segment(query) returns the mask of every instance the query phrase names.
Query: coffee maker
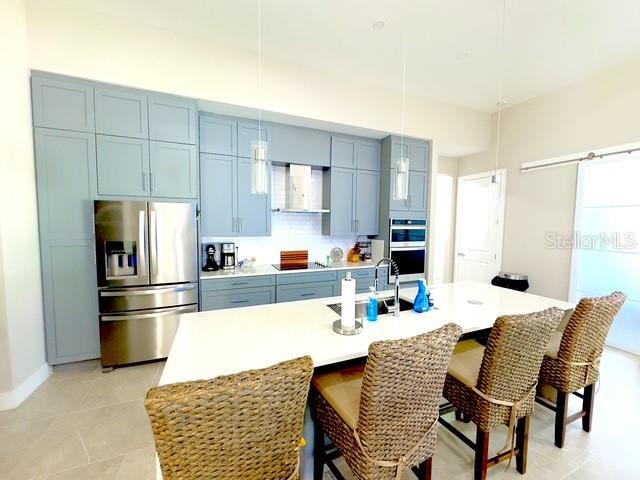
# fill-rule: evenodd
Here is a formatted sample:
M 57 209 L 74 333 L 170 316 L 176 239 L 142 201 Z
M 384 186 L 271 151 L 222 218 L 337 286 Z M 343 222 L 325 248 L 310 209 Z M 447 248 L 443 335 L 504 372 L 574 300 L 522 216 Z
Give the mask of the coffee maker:
M 206 246 L 206 253 L 207 257 L 206 262 L 203 268 L 203 271 L 212 272 L 219 270 L 219 266 L 215 259 L 215 254 L 216 250 L 214 245 L 211 244 Z
M 236 263 L 236 251 L 234 243 L 221 243 L 221 262 L 223 270 L 231 270 L 235 269 Z

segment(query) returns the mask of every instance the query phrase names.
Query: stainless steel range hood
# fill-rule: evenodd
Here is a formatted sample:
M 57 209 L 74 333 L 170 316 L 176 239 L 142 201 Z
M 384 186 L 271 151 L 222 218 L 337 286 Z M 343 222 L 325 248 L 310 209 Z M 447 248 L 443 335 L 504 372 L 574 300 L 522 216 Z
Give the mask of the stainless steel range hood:
M 291 164 L 286 168 L 286 206 L 283 208 L 275 208 L 271 210 L 274 212 L 299 213 L 329 213 L 330 209 L 314 208 L 311 207 L 312 199 L 312 175 L 311 166 Z

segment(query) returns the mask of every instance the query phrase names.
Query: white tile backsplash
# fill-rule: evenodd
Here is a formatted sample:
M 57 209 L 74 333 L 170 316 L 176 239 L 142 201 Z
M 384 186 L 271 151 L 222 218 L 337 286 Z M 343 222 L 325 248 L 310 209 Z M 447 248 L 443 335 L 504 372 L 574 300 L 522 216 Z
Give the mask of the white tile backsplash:
M 262 264 L 279 263 L 281 250 L 308 250 L 310 261 L 326 261 L 326 257 L 332 248 L 337 246 L 343 250 L 345 259 L 349 249 L 354 245 L 357 237 L 334 237 L 322 235 L 322 216 L 328 214 L 310 213 L 295 213 L 273 212 L 272 217 L 272 234 L 268 237 L 203 237 L 202 241 L 205 245 L 209 243 L 234 242 L 238 248 L 240 259 L 248 257 L 256 257 L 256 262 Z M 286 204 L 286 167 L 272 167 L 272 208 L 284 208 Z M 322 184 L 323 180 L 322 171 L 313 168 L 311 182 L 312 197 L 310 208 L 322 208 Z

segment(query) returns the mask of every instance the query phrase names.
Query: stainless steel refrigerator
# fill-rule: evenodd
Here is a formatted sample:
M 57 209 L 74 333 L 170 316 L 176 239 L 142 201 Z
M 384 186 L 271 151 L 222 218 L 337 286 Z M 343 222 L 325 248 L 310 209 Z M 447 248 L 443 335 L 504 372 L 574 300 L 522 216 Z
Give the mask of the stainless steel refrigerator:
M 180 314 L 197 311 L 197 242 L 196 209 L 194 204 L 134 201 L 94 201 L 99 316 L 102 368 L 162 358 L 167 356 L 177 329 Z

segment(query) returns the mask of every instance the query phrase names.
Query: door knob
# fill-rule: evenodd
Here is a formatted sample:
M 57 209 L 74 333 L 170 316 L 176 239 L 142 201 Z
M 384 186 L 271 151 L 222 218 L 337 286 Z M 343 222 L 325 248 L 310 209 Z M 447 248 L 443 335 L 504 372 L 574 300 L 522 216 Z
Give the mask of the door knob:
M 462 252 L 458 252 L 458 256 L 463 257 L 466 255 Z

